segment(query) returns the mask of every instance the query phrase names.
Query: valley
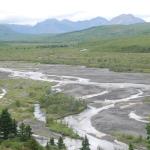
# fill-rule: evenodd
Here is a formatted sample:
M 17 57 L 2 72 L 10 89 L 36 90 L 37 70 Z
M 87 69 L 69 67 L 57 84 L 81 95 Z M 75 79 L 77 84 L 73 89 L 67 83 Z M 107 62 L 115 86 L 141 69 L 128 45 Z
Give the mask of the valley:
M 48 64 L 56 64 L 77 65 L 81 65 L 93 68 L 107 68 L 113 71 L 118 72 L 137 72 L 150 73 L 150 36 L 149 32 L 150 28 L 149 23 L 142 23 L 144 24 L 125 25 L 103 26 L 95 27 L 88 29 L 80 31 L 55 35 L 46 34 L 42 35 L 20 35 L 19 37 L 15 37 L 15 34 L 11 33 L 12 40 L 6 37 L 7 40 L 1 39 L 0 46 L 0 61 L 11 61 L 39 63 Z M 9 33 L 5 33 L 4 35 L 9 35 Z M 4 38 L 6 36 L 0 36 L 0 37 Z
M 31 140 L 30 137 L 25 143 L 21 141 L 19 133 L 13 140 L 9 139 L 5 141 L 0 141 L 2 146 L 3 150 L 7 150 L 8 146 L 12 150 L 20 150 L 19 145 L 23 146 L 22 150 L 33 150 L 33 146 L 38 150 L 56 150 L 60 149 L 64 150 L 80 150 L 83 145 L 84 140 L 87 138 L 91 150 L 128 150 L 131 143 L 136 150 L 147 150 L 148 143 L 147 136 L 148 132 L 147 125 L 150 121 L 150 62 L 150 28 L 149 24 L 130 15 L 122 15 L 111 21 L 119 22 L 95 27 L 90 23 L 87 28 L 79 31 L 71 30 L 73 32 L 58 34 L 47 34 L 49 33 L 43 23 L 36 25 L 42 27 L 46 34 L 23 34 L 10 29 L 11 26 L 0 26 L 0 86 L 1 90 L 0 97 L 0 110 L 2 111 L 7 108 L 12 117 L 16 119 L 19 125 L 23 123 L 30 126 L 33 132 Z M 19 26 L 13 26 L 14 29 L 21 30 Z M 58 142 L 63 142 L 60 148 Z M 77 22 L 74 24 L 83 24 L 82 22 Z M 51 21 L 57 23 L 56 19 Z M 140 22 L 136 25 L 136 20 Z M 98 18 L 91 21 L 97 21 Z M 52 20 L 46 20 L 47 23 Z M 63 23 L 66 21 L 57 21 Z M 39 32 L 43 32 L 41 29 Z
M 0 62 L 0 77 L 2 80 L 28 80 L 21 83 L 28 82 L 35 86 L 43 84 L 47 87 L 51 84 L 53 92 L 62 92 L 69 96 L 72 96 L 81 101 L 83 101 L 87 104 L 87 108 L 77 110 L 79 114 L 64 114 L 62 121 L 67 123 L 70 128 L 81 137 L 87 136 L 92 150 L 96 150 L 98 146 L 106 150 L 113 150 L 117 149 L 126 150 L 128 149 L 128 136 L 135 137 L 146 137 L 146 131 L 145 129 L 146 125 L 149 121 L 149 117 L 150 111 L 149 112 L 150 82 L 150 75 L 147 73 L 120 73 L 109 71 L 108 69 L 88 68 L 81 66 L 60 65 L 40 64 L 34 63 Z M 52 108 L 49 107 L 49 111 L 46 111 L 46 107 L 41 104 L 41 108 L 44 113 L 37 112 L 39 115 L 38 119 L 32 121 L 28 119 L 23 120 L 30 124 L 38 137 L 39 142 L 43 142 L 42 139 L 46 142 L 50 135 L 59 136 L 56 132 L 50 130 L 44 125 L 45 119 L 42 119 L 44 114 L 47 115 L 51 112 L 52 114 Z M 65 142 L 69 150 L 76 150 L 81 143 L 79 138 L 76 142 L 76 140 L 65 139 Z M 37 104 L 37 99 L 39 95 L 36 96 L 31 100 L 25 101 L 30 103 L 33 108 L 29 111 L 25 110 L 30 114 L 23 115 L 32 116 L 31 119 L 35 117 L 33 114 L 34 112 L 34 103 Z M 139 150 L 145 147 L 144 142 L 139 144 L 134 141 L 135 146 Z M 7 83 L 2 86 L 8 93 L 8 89 Z M 16 118 L 18 114 L 22 115 L 22 111 L 16 111 Z M 1 102 L 9 94 L 7 93 L 2 97 Z M 37 105 L 35 105 L 37 111 L 41 111 Z M 1 106 L 2 107 L 8 106 L 4 102 Z M 23 101 L 21 101 L 22 105 L 28 105 Z M 37 129 L 36 122 L 39 121 L 39 125 Z M 12 97 L 15 93 L 11 93 Z M 40 137 L 46 137 L 44 138 L 39 138 Z

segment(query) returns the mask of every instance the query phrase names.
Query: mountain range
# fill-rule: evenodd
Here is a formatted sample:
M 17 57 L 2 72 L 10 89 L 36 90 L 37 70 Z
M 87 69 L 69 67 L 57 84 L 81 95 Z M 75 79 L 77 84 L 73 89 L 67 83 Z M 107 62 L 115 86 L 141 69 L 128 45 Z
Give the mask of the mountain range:
M 97 17 L 90 20 L 80 21 L 76 21 L 76 22 L 65 19 L 66 20 L 60 20 L 62 21 L 55 19 L 48 19 L 44 21 L 40 22 L 33 26 L 28 25 L 24 25 L 10 24 L 0 25 L 10 30 L 12 30 L 12 32 L 27 34 L 52 34 L 65 33 L 69 32 L 78 31 L 89 28 L 98 26 L 113 25 L 128 25 L 133 24 L 142 23 L 146 22 L 143 19 L 139 18 L 136 17 L 130 14 L 124 14 L 111 19 L 110 21 L 102 17 Z

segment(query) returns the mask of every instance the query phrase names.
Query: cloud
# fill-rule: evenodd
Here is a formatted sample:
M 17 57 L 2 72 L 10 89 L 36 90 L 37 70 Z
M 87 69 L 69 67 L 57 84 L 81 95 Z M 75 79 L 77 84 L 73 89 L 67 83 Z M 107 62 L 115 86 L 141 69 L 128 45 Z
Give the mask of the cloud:
M 77 11 L 72 13 L 60 15 L 53 17 L 56 18 L 57 18 L 61 20 L 64 19 L 69 19 L 73 20 L 74 17 L 78 16 L 83 13 L 85 12 L 81 11 Z
M 142 16 L 142 18 L 147 19 L 150 17 L 144 17 L 145 15 L 149 16 L 150 14 L 150 10 L 149 8 L 150 4 L 150 0 L 0 0 L 0 18 L 3 22 L 24 23 L 34 24 L 36 22 L 49 18 L 65 19 L 78 20 L 91 19 L 89 18 L 100 16 L 105 17 L 109 19 L 115 16 L 126 13 L 129 14 L 129 13 L 138 16 Z
M 137 17 L 143 18 L 145 21 L 150 22 L 150 15 L 146 15 L 142 14 L 144 15 L 137 15 Z
M 11 16 L 7 17 L 3 18 L 5 19 L 0 20 L 0 23 L 3 24 L 21 24 L 19 25 L 23 24 L 21 25 L 25 24 L 28 24 L 33 25 L 37 23 L 37 21 L 41 21 L 40 20 L 32 18 L 23 17 L 19 16 Z

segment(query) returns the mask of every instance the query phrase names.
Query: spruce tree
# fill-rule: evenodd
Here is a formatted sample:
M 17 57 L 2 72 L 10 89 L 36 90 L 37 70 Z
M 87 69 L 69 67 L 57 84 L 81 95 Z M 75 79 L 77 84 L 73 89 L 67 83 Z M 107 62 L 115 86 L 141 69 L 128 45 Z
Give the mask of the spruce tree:
M 150 123 L 148 123 L 146 127 L 147 135 L 147 146 L 148 150 L 150 150 Z
M 3 110 L 2 111 L 2 112 L 0 116 L 0 137 L 3 139 L 8 139 L 9 136 L 12 132 L 12 121 L 11 116 L 8 111 L 9 110 L 5 109 Z
M 30 139 L 32 135 L 32 130 L 30 126 L 28 124 L 25 128 L 25 135 L 27 139 Z
M 63 138 L 61 137 L 59 137 L 58 142 L 58 148 L 61 149 L 65 149 L 65 145 L 63 141 Z
M 46 150 L 50 150 L 49 142 L 47 142 L 46 146 Z
M 129 150 L 134 150 L 133 146 L 130 142 L 129 146 Z
M 32 130 L 30 126 L 28 124 L 27 126 L 23 123 L 20 124 L 19 129 L 18 131 L 17 127 L 17 123 L 15 119 L 12 119 L 10 114 L 7 109 L 6 109 L 2 110 L 2 111 L 0 115 L 0 139 L 5 140 L 7 140 L 9 138 L 13 138 L 19 136 L 22 141 L 31 139 L 32 134 Z
M 104 150 L 102 147 L 98 146 L 97 149 L 98 150 Z
M 22 122 L 19 127 L 20 128 L 19 133 L 20 138 L 22 141 L 27 140 L 29 140 L 31 138 L 32 134 L 32 130 L 30 126 L 28 124 L 27 126 Z
M 25 133 L 25 124 L 22 122 L 19 127 L 19 134 L 20 138 L 22 141 L 26 140 Z
M 79 150 L 90 150 L 90 146 L 89 148 L 90 145 L 87 137 L 85 135 L 85 137 L 82 141 L 82 148 Z
M 42 147 L 41 149 L 38 143 L 37 143 L 35 139 L 31 138 L 32 139 L 28 140 L 27 144 L 30 150 L 42 150 Z
M 148 123 L 146 127 L 147 135 L 147 139 L 150 140 L 150 123 L 149 124 Z
M 17 136 L 17 123 L 15 119 L 13 119 L 12 122 L 12 134 L 14 134 L 14 136 Z
M 54 138 L 52 138 L 54 137 L 50 138 L 50 143 L 52 146 L 55 145 Z

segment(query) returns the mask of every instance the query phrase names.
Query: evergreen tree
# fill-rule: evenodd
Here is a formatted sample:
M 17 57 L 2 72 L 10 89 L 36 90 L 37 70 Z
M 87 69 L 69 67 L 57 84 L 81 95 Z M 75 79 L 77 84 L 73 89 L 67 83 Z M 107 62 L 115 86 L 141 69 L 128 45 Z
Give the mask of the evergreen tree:
M 36 139 L 35 141 L 32 137 L 32 139 L 28 140 L 27 145 L 28 143 L 28 147 L 32 150 L 42 150 L 42 147 L 41 149 L 39 145 L 36 141 Z
M 30 139 L 32 135 L 32 130 L 30 126 L 28 124 L 25 128 L 25 135 L 27 139 Z
M 98 145 L 97 150 L 105 150 L 99 146 Z
M 22 122 L 19 127 L 20 130 L 19 131 L 20 138 L 22 141 L 27 140 L 29 140 L 30 139 L 32 134 L 32 130 L 30 126 L 28 124 L 27 126 Z
M 17 123 L 15 119 L 13 119 L 12 122 L 12 133 L 15 135 L 13 136 L 17 136 Z
M 150 123 L 148 123 L 146 127 L 147 135 L 147 146 L 148 150 L 150 150 Z
M 134 150 L 133 146 L 130 142 L 129 146 L 129 150 Z
M 59 137 L 58 142 L 58 148 L 61 149 L 65 149 L 65 145 L 63 141 L 63 138 L 61 137 Z
M 3 110 L 2 111 L 2 112 L 0 116 L 0 137 L 3 139 L 8 139 L 9 136 L 12 132 L 12 121 L 11 116 L 8 111 L 9 110 L 5 109 Z
M 9 138 L 14 138 L 18 136 L 19 136 L 21 141 L 27 141 L 27 140 L 31 142 L 33 145 L 34 146 L 36 147 L 36 142 L 32 140 L 31 135 L 32 137 L 32 130 L 30 126 L 28 124 L 27 126 L 23 123 L 20 124 L 19 129 L 18 131 L 17 127 L 17 123 L 15 119 L 12 119 L 10 114 L 7 109 L 6 109 L 2 110 L 2 111 L 0 115 L 0 139 L 3 140 L 7 140 Z
M 19 127 L 19 134 L 20 138 L 22 141 L 26 140 L 25 133 L 25 124 L 22 122 Z
M 85 137 L 82 142 L 82 148 L 79 150 L 90 150 L 90 146 L 89 148 L 90 145 L 87 137 L 85 135 Z
M 50 150 L 50 147 L 48 141 L 46 145 L 46 150 Z
M 54 137 L 50 138 L 50 143 L 51 145 L 55 145 L 54 138 L 52 138 Z
M 149 124 L 148 123 L 146 127 L 147 135 L 147 139 L 150 140 L 150 123 Z

